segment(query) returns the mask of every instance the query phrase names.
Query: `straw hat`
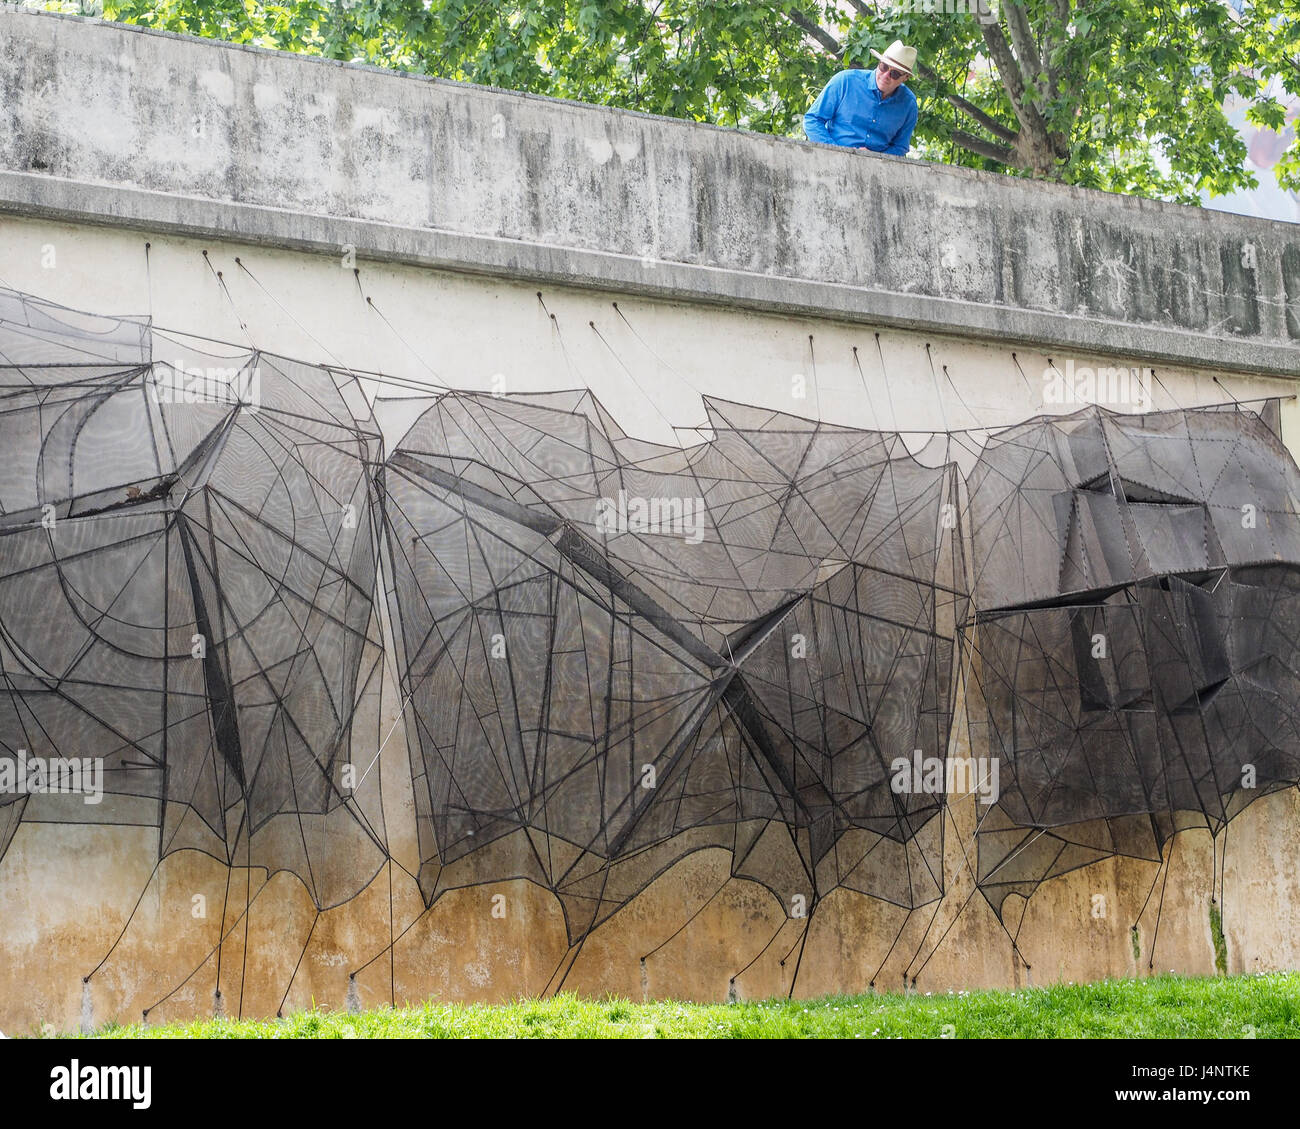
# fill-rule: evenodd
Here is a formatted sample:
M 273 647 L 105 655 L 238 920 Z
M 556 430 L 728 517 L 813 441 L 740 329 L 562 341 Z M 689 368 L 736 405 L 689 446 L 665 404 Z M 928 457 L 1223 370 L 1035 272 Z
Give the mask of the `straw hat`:
M 871 48 L 869 53 L 881 60 L 891 67 L 906 72 L 909 76 L 914 72 L 916 60 L 916 48 L 903 45 L 902 40 L 895 40 L 883 54 Z

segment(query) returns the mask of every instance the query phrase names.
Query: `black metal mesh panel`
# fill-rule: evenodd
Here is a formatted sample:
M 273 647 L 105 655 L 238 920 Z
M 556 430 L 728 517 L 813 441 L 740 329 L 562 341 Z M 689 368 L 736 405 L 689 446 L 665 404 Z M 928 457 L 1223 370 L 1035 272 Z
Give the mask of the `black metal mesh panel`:
M 383 482 L 400 668 L 409 710 L 426 897 L 463 882 L 524 875 L 557 892 L 575 938 L 637 893 L 677 857 L 708 844 L 733 849 L 735 872 L 762 882 L 784 899 L 803 893 L 809 904 L 841 884 L 912 907 L 941 893 L 938 827 L 917 841 L 942 804 L 941 794 L 896 794 L 889 785 L 894 758 L 945 755 L 952 712 L 953 625 L 960 616 L 954 529 L 940 520 L 954 483 L 953 469 L 918 466 L 893 435 L 840 428 L 735 404 L 706 400 L 712 440 L 684 450 L 625 440 L 595 403 L 448 394 L 430 405 L 389 458 Z
M 98 320 L 9 294 L 0 296 L 0 444 L 6 451 L 0 503 L 0 756 L 11 762 L 87 758 L 103 765 L 103 799 L 89 805 L 83 792 L 0 795 L 0 848 L 8 843 L 18 819 L 156 825 L 160 855 L 190 847 L 229 863 L 294 871 L 321 907 L 349 899 L 371 879 L 385 857 L 376 786 L 354 794 L 341 787 L 341 765 L 352 758 L 352 720 L 362 698 L 376 693 L 383 648 L 373 598 L 376 578 L 371 463 L 381 455 L 374 425 L 353 418 L 333 373 L 272 356 L 217 354 L 154 339 L 147 324 Z M 209 381 L 201 397 L 184 395 L 186 380 L 218 370 L 251 378 L 222 393 Z M 373 753 L 375 734 L 361 738 L 357 758 Z
M 979 874 L 986 893 L 998 907 L 1007 893 L 1029 894 L 1042 879 L 1113 853 L 1158 860 L 1168 835 L 1188 825 L 1217 829 L 1252 798 L 1300 781 L 1300 603 L 1300 471 L 1265 419 L 1250 411 L 1171 411 L 1131 417 L 1092 408 L 1070 416 L 1038 419 L 993 435 L 969 480 L 977 620 L 965 637 L 974 649 L 974 676 L 985 711 L 990 753 L 1002 759 L 1001 797 L 979 832 Z

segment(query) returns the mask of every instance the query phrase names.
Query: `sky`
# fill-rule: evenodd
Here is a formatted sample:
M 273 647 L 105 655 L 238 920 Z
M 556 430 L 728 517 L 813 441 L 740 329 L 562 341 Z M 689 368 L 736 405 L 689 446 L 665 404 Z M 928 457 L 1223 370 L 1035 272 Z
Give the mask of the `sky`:
M 1224 107 L 1229 119 L 1242 135 L 1248 146 L 1247 167 L 1256 174 L 1259 184 L 1256 189 L 1240 191 L 1219 198 L 1202 197 L 1207 208 L 1266 218 L 1300 223 L 1300 194 L 1285 191 L 1277 185 L 1273 169 L 1281 155 L 1294 138 L 1297 124 L 1300 119 L 1300 97 L 1293 95 L 1282 99 L 1287 108 L 1287 128 L 1282 134 L 1255 126 L 1245 121 L 1246 102 L 1238 100 L 1229 101 Z

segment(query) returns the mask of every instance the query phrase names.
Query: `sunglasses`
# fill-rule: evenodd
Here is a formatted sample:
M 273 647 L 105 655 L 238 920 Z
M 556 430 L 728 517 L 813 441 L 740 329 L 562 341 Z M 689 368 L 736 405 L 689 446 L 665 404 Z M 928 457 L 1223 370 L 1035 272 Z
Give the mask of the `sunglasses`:
M 910 76 L 910 72 L 900 70 L 892 68 L 886 69 L 885 63 L 880 63 L 880 70 L 892 79 L 902 79 Z

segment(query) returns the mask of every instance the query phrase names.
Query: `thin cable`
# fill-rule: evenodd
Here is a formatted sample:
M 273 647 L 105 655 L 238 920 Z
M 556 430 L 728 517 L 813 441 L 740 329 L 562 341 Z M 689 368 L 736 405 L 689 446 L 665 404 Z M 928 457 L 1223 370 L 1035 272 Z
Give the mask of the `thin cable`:
M 590 327 L 631 380 L 643 397 L 656 413 L 670 429 L 675 431 L 674 425 L 659 407 L 655 397 L 651 397 L 632 372 L 630 368 L 625 364 L 597 327 L 593 319 L 588 323 Z
M 246 323 L 244 321 L 224 280 L 223 272 L 216 270 L 209 258 L 208 252 L 205 248 L 202 252 L 202 258 L 221 288 L 235 316 L 240 329 L 248 339 L 250 347 L 256 352 L 257 348 Z
M 442 381 L 440 376 L 425 359 L 423 355 L 416 351 L 379 308 L 372 297 L 363 293 L 367 306 L 382 319 L 385 324 L 407 350 L 430 372 L 439 388 L 444 391 L 449 391 L 448 386 Z M 359 291 L 361 287 L 359 269 L 355 271 Z

